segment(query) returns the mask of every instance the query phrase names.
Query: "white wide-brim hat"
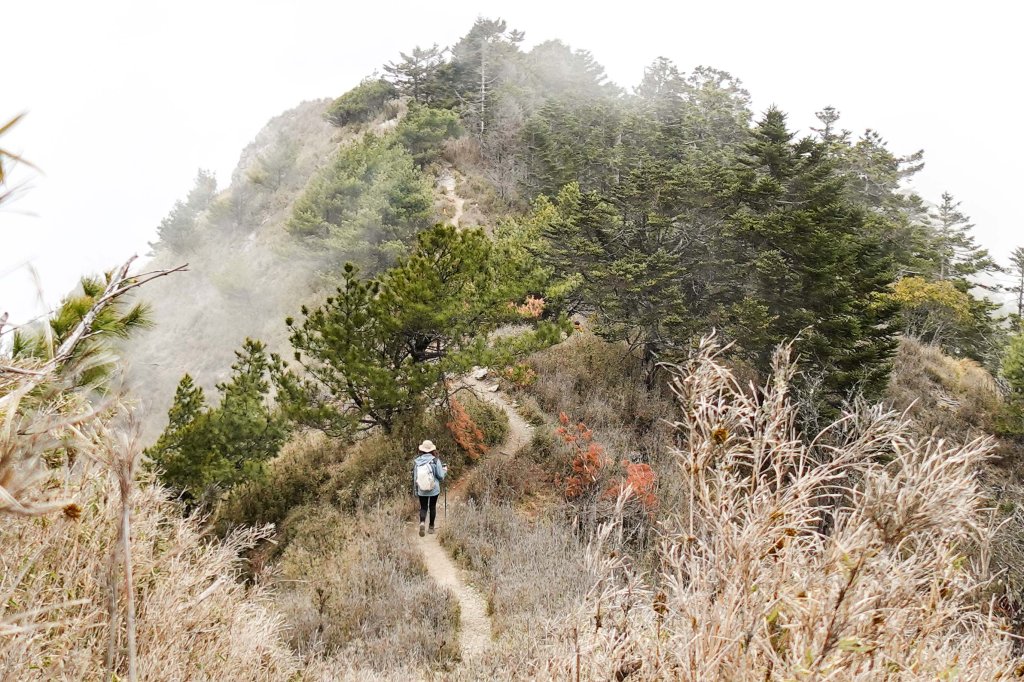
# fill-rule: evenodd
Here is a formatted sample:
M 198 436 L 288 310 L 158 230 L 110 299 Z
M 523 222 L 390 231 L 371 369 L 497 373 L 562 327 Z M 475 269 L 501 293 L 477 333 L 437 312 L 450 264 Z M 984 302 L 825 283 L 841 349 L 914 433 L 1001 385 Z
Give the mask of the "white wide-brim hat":
M 419 446 L 419 451 L 425 453 L 430 453 L 435 451 L 436 447 L 431 440 L 424 440 Z

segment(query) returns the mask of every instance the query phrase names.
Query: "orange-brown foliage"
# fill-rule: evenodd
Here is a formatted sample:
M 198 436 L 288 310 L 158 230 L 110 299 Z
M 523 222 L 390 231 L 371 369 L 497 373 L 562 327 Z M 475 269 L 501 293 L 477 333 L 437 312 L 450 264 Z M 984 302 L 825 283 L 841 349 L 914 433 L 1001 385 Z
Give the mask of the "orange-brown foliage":
M 593 431 L 581 421 L 572 427 L 570 418 L 564 412 L 559 415 L 560 427 L 555 431 L 573 451 L 572 474 L 565 479 L 565 494 L 568 499 L 576 499 L 587 493 L 604 489 L 603 497 L 615 498 L 628 489 L 646 510 L 652 511 L 657 507 L 658 501 L 654 491 L 656 479 L 655 473 L 648 464 L 622 461 L 620 471 L 612 471 L 612 461 L 606 456 L 603 445 L 594 441 Z
M 542 297 L 527 296 L 523 304 L 515 305 L 516 311 L 523 317 L 529 319 L 537 319 L 542 315 L 545 309 L 545 299 Z
M 452 434 L 456 442 L 466 453 L 469 458 L 474 461 L 486 452 L 485 439 L 483 432 L 467 412 L 462 404 L 453 398 L 450 402 L 451 417 L 446 426 Z

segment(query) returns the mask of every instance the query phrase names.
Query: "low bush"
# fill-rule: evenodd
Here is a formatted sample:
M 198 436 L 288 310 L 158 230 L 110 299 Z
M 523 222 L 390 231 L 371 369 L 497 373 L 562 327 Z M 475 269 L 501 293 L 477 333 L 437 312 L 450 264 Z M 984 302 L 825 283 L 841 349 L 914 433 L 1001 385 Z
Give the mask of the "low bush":
M 263 586 L 248 587 L 238 580 L 242 567 L 239 554 L 266 534 L 252 529 L 228 536 L 224 541 L 211 540 L 196 517 L 182 518 L 181 511 L 164 490 L 143 479 L 132 496 L 132 562 L 135 581 L 139 679 L 288 679 L 299 667 L 283 638 L 283 622 L 268 609 L 268 594 Z M 14 680 L 97 680 L 110 678 L 105 662 L 110 637 L 108 607 L 110 597 L 109 562 L 118 556 L 115 547 L 121 510 L 116 482 L 101 472 L 68 473 L 55 483 L 76 500 L 61 514 L 49 517 L 4 517 L 0 529 L 0 591 L 4 598 L 3 610 L 11 614 L 24 613 L 14 632 L 0 632 L 0 678 Z M 114 667 L 120 675 L 127 666 L 119 654 Z
M 955 359 L 947 355 L 937 346 L 924 344 L 914 339 L 903 338 L 896 356 L 886 397 L 896 410 L 906 410 L 914 421 L 917 432 L 923 435 L 933 434 L 961 439 L 996 432 L 995 418 L 1000 414 L 1003 402 L 998 389 L 990 374 L 980 364 L 968 359 Z
M 509 422 L 508 417 L 503 410 L 492 404 L 474 397 L 459 394 L 458 399 L 464 407 L 469 416 L 482 432 L 484 444 L 490 447 L 498 446 L 505 441 L 509 433 Z
M 319 432 L 307 432 L 296 435 L 266 467 L 262 474 L 230 491 L 217 507 L 213 521 L 221 535 L 240 525 L 278 524 L 284 534 L 278 541 L 286 543 L 291 534 L 286 520 L 293 510 L 304 505 L 326 502 L 347 511 L 371 508 L 412 491 L 411 466 L 420 442 L 429 438 L 438 446 L 438 456 L 449 466 L 449 477 L 453 481 L 461 475 L 468 458 L 444 424 L 446 418 L 439 415 L 424 415 L 399 425 L 392 434 L 374 433 L 352 444 L 330 438 Z M 503 441 L 508 433 L 508 418 L 500 409 L 472 397 L 461 397 L 467 412 L 480 427 L 484 443 L 491 446 Z
M 529 496 L 547 489 L 548 475 L 537 463 L 524 456 L 499 454 L 487 458 L 469 471 L 463 491 L 467 499 L 480 504 L 490 501 L 497 503 L 517 503 Z
M 261 475 L 234 488 L 225 496 L 217 508 L 214 517 L 215 526 L 221 535 L 240 525 L 280 524 L 292 508 L 314 501 L 329 479 L 332 468 L 344 461 L 348 450 L 343 443 L 330 439 L 318 432 L 297 434 L 282 450 L 278 456 L 269 462 Z
M 555 515 L 528 522 L 509 505 L 494 501 L 485 501 L 479 504 L 472 502 L 439 528 L 439 539 L 459 563 L 479 577 L 479 587 L 485 596 L 497 636 L 523 637 L 526 641 L 544 634 L 554 621 L 578 602 L 591 586 L 584 560 L 584 550 L 567 525 Z
M 361 123 L 369 121 L 382 112 L 388 102 L 398 96 L 397 91 L 393 85 L 384 79 L 367 78 L 354 88 L 336 99 L 325 112 L 324 117 L 332 124 L 339 127 L 354 123 Z
M 309 663 L 332 661 L 382 672 L 406 668 L 420 669 L 451 664 L 458 656 L 459 607 L 455 596 L 428 577 L 421 555 L 404 530 L 399 508 L 387 505 L 370 512 L 350 513 L 328 505 L 317 505 L 294 522 L 294 537 L 281 558 L 282 589 L 277 603 L 290 628 L 290 643 Z

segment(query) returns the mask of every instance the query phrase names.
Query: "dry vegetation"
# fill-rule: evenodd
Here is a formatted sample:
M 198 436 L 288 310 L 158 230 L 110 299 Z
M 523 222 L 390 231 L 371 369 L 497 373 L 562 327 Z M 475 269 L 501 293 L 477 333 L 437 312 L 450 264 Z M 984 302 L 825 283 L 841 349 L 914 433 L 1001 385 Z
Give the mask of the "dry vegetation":
M 915 438 L 903 418 L 879 408 L 866 409 L 831 427 L 830 445 L 805 446 L 795 430 L 795 410 L 786 393 L 794 369 L 780 352 L 774 377 L 754 399 L 716 359 L 713 346 L 706 344 L 692 366 L 673 384 L 683 413 L 677 425 L 684 442 L 674 453 L 689 504 L 666 516 L 661 533 L 659 570 L 646 577 L 602 542 L 595 543 L 592 556 L 601 582 L 590 596 L 585 620 L 579 621 L 579 664 L 573 652 L 561 664 L 567 673 L 579 667 L 587 679 L 609 677 L 630 669 L 647 678 L 706 679 L 964 679 L 991 680 L 1011 677 L 1019 663 L 1002 623 L 979 598 L 987 586 L 985 558 L 991 531 L 986 525 L 977 473 L 990 451 L 984 440 L 961 445 Z
M 674 396 L 644 387 L 637 362 L 619 348 L 582 335 L 531 360 L 536 377 L 519 388 L 519 398 L 541 416 L 566 411 L 587 422 L 613 457 L 649 462 L 658 472 L 660 502 L 644 543 L 638 543 L 626 497 L 611 505 L 599 527 L 573 524 L 574 502 L 561 500 L 524 518 L 521 506 L 558 482 L 570 459 L 549 430 L 523 452 L 484 461 L 465 485 L 473 504 L 441 525 L 442 544 L 476 577 L 494 624 L 495 645 L 480 659 L 458 662 L 458 603 L 433 583 L 405 530 L 408 453 L 426 432 L 453 454 L 456 442 L 437 420 L 410 426 L 390 437 L 371 436 L 348 448 L 312 436 L 297 440 L 270 466 L 266 476 L 227 500 L 218 518 L 225 538 L 217 541 L 154 484 L 135 475 L 138 449 L 113 420 L 114 408 L 92 409 L 84 394 L 49 376 L 58 365 L 4 367 L 0 387 L 0 515 L 0 677 L 14 679 L 97 679 L 115 673 L 141 679 L 395 679 L 426 675 L 452 679 L 1015 680 L 1021 668 L 1004 616 L 1016 613 L 988 570 L 994 546 L 1004 563 L 1020 545 L 1016 536 L 994 535 L 982 475 L 993 444 L 979 437 L 999 396 L 983 371 L 905 344 L 893 385 L 892 402 L 939 393 L 936 404 L 919 401 L 906 414 L 862 406 L 815 438 L 797 432 L 797 409 L 787 390 L 795 369 L 780 352 L 773 378 L 758 392 L 740 384 L 708 341 L 673 381 Z M 279 522 L 275 563 L 244 573 L 239 556 L 271 532 L 250 524 L 258 519 Z M 466 404 L 492 444 L 507 427 L 491 408 Z M 462 456 L 450 459 L 455 471 L 470 463 Z
M 887 397 L 896 409 L 906 412 L 916 433 L 923 437 L 932 435 L 958 442 L 998 432 L 1004 407 L 1003 397 L 991 374 L 972 360 L 956 360 L 942 353 L 939 348 L 910 339 L 902 339 Z M 987 505 L 993 508 L 995 531 L 992 543 L 992 570 L 999 572 L 996 607 L 1012 620 L 1016 634 L 1024 633 L 1024 473 L 1021 469 L 1022 445 L 1012 438 L 997 438 L 995 442 L 996 459 L 984 469 L 981 479 Z
M 924 344 L 911 338 L 903 338 L 894 361 L 894 369 L 886 396 L 896 410 L 907 412 L 918 432 L 924 435 L 934 434 L 939 437 L 966 438 L 995 433 L 997 429 L 995 419 L 998 415 L 1003 401 L 995 382 L 990 374 L 976 362 L 968 359 L 957 360 L 945 355 L 938 346 Z
M 546 635 L 559 617 L 578 603 L 590 585 L 584 562 L 584 548 L 576 539 L 568 525 L 556 515 L 527 522 L 509 505 L 488 500 L 479 505 L 472 503 L 440 527 L 439 539 L 456 561 L 477 575 L 479 588 L 487 601 L 488 613 L 492 616 L 495 638 L 511 634 L 519 641 L 535 640 Z
M 159 487 L 143 482 L 132 495 L 132 561 L 136 594 L 137 668 L 139 678 L 169 680 L 286 679 L 298 666 L 281 637 L 284 621 L 272 613 L 267 593 L 261 586 L 247 587 L 236 580 L 241 570 L 239 552 L 255 544 L 262 532 L 253 530 L 234 535 L 222 542 L 210 542 L 197 518 L 182 519 L 180 510 Z M 75 500 L 62 514 L 38 518 L 5 519 L 0 546 L 0 592 L 10 624 L 23 629 L 0 636 L 0 678 L 14 680 L 51 679 L 86 680 L 103 678 L 110 642 L 111 558 L 119 553 L 117 542 L 121 511 L 114 478 L 97 467 L 83 467 L 59 474 L 64 492 Z M 124 634 L 115 632 L 116 648 L 115 670 L 125 670 Z M 123 598 L 116 611 L 127 609 Z
M 398 672 L 406 667 L 419 670 L 449 666 L 458 655 L 459 606 L 453 594 L 438 587 L 427 574 L 421 554 L 404 529 L 403 518 L 411 518 L 409 505 L 390 505 L 367 513 L 349 514 L 330 506 L 322 505 L 301 509 L 301 518 L 293 520 L 295 536 L 283 554 L 280 565 L 283 582 L 277 604 L 289 624 L 289 643 L 314 667 L 326 669 L 355 666 L 363 670 Z
M 661 505 L 657 547 L 649 562 L 632 556 L 620 522 L 607 523 L 589 545 L 587 571 L 577 583 L 591 586 L 584 602 L 534 646 L 516 638 L 513 618 L 505 646 L 463 672 L 467 679 L 535 679 L 852 680 L 1017 679 L 1022 666 L 993 593 L 998 592 L 988 565 L 994 535 L 981 478 L 993 450 L 990 439 L 943 440 L 919 434 L 920 424 L 880 407 L 860 407 L 813 440 L 796 432 L 797 409 L 787 392 L 794 368 L 780 355 L 773 378 L 755 397 L 723 365 L 712 344 L 708 344 L 675 381 L 677 447 L 667 447 L 680 495 L 675 502 Z M 559 541 L 548 537 L 546 551 L 537 552 L 524 540 L 533 530 L 507 507 L 485 506 L 474 517 L 454 522 L 443 536 L 448 546 L 487 581 L 500 580 L 502 571 L 527 578 L 517 594 L 544 593 L 546 577 L 572 573 L 571 565 L 550 566 L 546 556 Z M 567 361 L 540 370 L 539 385 L 552 372 L 570 378 Z M 519 598 L 519 614 L 531 614 L 531 600 Z M 964 371 L 971 386 L 986 377 Z M 566 403 L 556 403 L 553 390 L 546 406 L 565 409 Z M 550 535 L 568 539 L 572 532 L 564 528 Z
M 182 518 L 180 508 L 149 480 L 136 478 L 139 451 L 130 424 L 115 420 L 121 409 L 112 395 L 99 405 L 81 377 L 110 358 L 93 348 L 81 353 L 82 343 L 97 338 L 94 322 L 107 306 L 132 288 L 164 273 L 128 277 L 129 261 L 109 278 L 105 292 L 56 348 L 51 339 L 47 361 L 0 360 L 0 571 L 0 679 L 47 679 L 281 679 L 298 669 L 295 659 L 280 638 L 282 620 L 270 612 L 263 589 L 238 583 L 239 552 L 255 543 L 264 531 L 247 530 L 216 543 L 204 536 L 199 518 Z

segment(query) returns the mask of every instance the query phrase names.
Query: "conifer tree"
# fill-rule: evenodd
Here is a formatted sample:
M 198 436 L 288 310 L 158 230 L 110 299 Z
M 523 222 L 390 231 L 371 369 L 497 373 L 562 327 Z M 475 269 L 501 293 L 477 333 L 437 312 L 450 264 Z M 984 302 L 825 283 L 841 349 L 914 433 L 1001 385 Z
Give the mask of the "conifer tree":
M 961 202 L 956 201 L 951 193 L 943 192 L 941 205 L 931 216 L 934 222 L 935 232 L 935 255 L 934 260 L 937 279 L 969 282 L 971 286 L 991 287 L 985 283 L 972 279 L 981 274 L 998 272 L 1000 268 L 990 256 L 986 248 L 978 246 L 972 232 L 975 226 L 966 215 L 960 211 Z
M 202 390 L 187 373 L 179 383 L 173 404 L 168 414 L 168 426 L 154 445 L 146 451 L 166 484 L 194 502 L 205 502 L 220 489 L 228 488 L 257 474 L 265 461 L 276 454 L 289 433 L 288 423 L 277 408 L 270 405 L 270 374 L 276 367 L 276 360 L 269 359 L 263 342 L 247 339 L 237 352 L 230 379 L 217 385 L 221 398 L 217 408 L 206 409 Z
M 444 51 L 436 43 L 428 48 L 414 47 L 410 53 L 400 52 L 401 61 L 397 62 L 390 62 L 383 67 L 400 94 L 408 96 L 416 103 L 430 105 L 443 96 L 438 81 L 438 76 L 444 63 Z
M 487 19 L 482 17 L 477 19 L 470 31 L 452 48 L 451 77 L 458 98 L 472 123 L 470 127 L 480 139 L 484 138 L 494 105 L 493 95 L 503 76 L 503 66 L 510 56 L 518 53 L 518 45 L 525 38 L 522 32 L 508 29 L 506 21 L 499 19 Z
M 209 208 L 217 190 L 217 182 L 213 173 L 200 168 L 195 179 L 194 184 L 185 201 L 177 201 L 168 215 L 157 228 L 158 240 L 149 246 L 155 250 L 166 249 L 178 254 L 187 254 L 196 247 L 197 231 L 196 220 L 199 214 Z
M 292 416 L 300 422 L 338 436 L 377 426 L 389 432 L 403 416 L 418 413 L 435 393 L 443 390 L 446 377 L 468 370 L 473 364 L 485 364 L 510 348 L 503 343 L 489 342 L 488 334 L 515 313 L 509 304 L 523 296 L 528 273 L 518 272 L 516 262 L 499 262 L 497 256 L 507 252 L 496 249 L 483 230 L 459 230 L 449 225 L 438 225 L 419 234 L 413 253 L 373 280 L 360 280 L 358 269 L 350 263 L 344 267 L 342 286 L 317 309 L 302 308 L 303 322 L 287 319 L 296 361 L 305 371 L 300 374 L 284 367 L 276 375 L 280 396 Z M 542 324 L 528 340 L 542 344 L 551 343 L 554 327 Z M 530 349 L 530 342 L 517 340 L 519 353 Z
M 77 365 L 76 382 L 83 386 L 89 386 L 103 390 L 115 365 L 108 353 L 110 340 L 114 338 L 126 339 L 134 332 L 151 326 L 152 322 L 149 305 L 141 302 L 130 305 L 122 299 L 117 299 L 102 309 L 91 325 L 94 333 L 77 345 L 69 364 Z M 111 271 L 100 277 L 82 277 L 77 290 L 63 299 L 55 312 L 44 324 L 49 327 L 48 333 L 37 327 L 15 331 L 12 342 L 11 355 L 15 358 L 51 359 L 56 350 L 70 335 L 102 296 L 115 273 Z
M 1008 386 L 1007 403 L 1007 418 L 1004 427 L 1008 432 L 1017 435 L 1024 433 L 1024 333 L 1018 333 L 1012 337 L 1004 352 L 1001 362 L 1001 374 Z
M 834 405 L 858 389 L 875 396 L 884 387 L 894 346 L 893 305 L 881 301 L 893 274 L 892 263 L 869 224 L 863 210 L 845 198 L 844 182 L 822 143 L 806 138 L 795 142 L 782 112 L 772 107 L 758 123 L 741 164 L 731 231 L 738 237 L 735 274 L 742 285 L 747 305 L 759 305 L 766 315 L 760 330 L 738 318 L 734 336 L 765 367 L 776 344 L 799 337 L 798 347 L 808 366 L 824 372 L 825 401 Z
M 1016 294 L 1016 312 L 1018 324 L 1020 325 L 1024 324 L 1024 247 L 1016 247 L 1012 253 L 1010 258 L 1011 264 L 1010 271 L 1013 277 L 1013 284 L 1010 288 L 1010 291 Z

